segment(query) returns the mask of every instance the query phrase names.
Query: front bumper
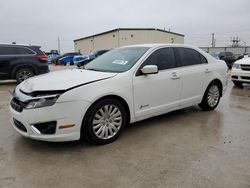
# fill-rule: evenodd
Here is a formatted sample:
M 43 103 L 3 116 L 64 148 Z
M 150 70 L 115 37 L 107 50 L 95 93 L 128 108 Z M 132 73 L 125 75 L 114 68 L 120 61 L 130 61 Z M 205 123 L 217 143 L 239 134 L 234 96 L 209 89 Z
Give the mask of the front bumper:
M 12 115 L 11 122 L 12 125 L 17 132 L 26 137 L 38 140 L 54 142 L 58 142 L 78 140 L 80 139 L 80 136 L 82 121 L 85 113 L 90 104 L 88 102 L 80 100 L 82 101 L 74 101 L 57 103 L 52 106 L 40 108 L 32 109 L 25 109 L 21 112 L 18 112 L 11 107 L 9 107 L 11 115 Z M 32 128 L 34 125 L 47 122 L 51 122 L 52 121 L 56 121 L 56 129 L 54 134 L 43 134 L 39 133 Z M 25 128 L 20 128 L 13 120 L 20 122 Z M 74 125 L 73 127 L 65 128 L 61 129 L 61 127 L 66 125 Z
M 246 83 L 250 83 L 250 71 L 246 71 L 239 69 L 232 69 L 231 76 L 232 81 L 236 81 Z

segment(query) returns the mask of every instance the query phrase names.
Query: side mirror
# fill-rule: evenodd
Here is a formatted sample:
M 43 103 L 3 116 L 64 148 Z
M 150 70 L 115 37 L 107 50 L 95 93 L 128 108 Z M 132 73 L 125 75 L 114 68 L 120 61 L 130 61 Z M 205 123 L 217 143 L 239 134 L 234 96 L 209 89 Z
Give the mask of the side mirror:
M 148 65 L 144 66 L 141 70 L 141 72 L 145 75 L 150 74 L 154 74 L 158 73 L 158 67 L 155 65 Z

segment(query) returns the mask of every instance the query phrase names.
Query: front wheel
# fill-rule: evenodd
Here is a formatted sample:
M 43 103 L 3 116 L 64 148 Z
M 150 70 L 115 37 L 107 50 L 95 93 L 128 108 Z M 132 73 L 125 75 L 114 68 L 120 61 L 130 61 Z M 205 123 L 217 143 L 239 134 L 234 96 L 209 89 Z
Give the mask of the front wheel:
M 221 95 L 221 89 L 218 83 L 217 82 L 213 82 L 211 83 L 210 83 L 206 90 L 206 91 L 203 97 L 202 101 L 199 105 L 199 106 L 202 110 L 207 111 L 214 110 L 217 106 L 219 103 Z
M 87 112 L 84 118 L 82 128 L 82 137 L 95 144 L 107 144 L 117 139 L 121 133 L 127 122 L 126 121 L 126 112 L 124 107 L 120 101 L 112 99 L 105 99 L 99 102 L 98 102 L 90 107 L 90 108 Z

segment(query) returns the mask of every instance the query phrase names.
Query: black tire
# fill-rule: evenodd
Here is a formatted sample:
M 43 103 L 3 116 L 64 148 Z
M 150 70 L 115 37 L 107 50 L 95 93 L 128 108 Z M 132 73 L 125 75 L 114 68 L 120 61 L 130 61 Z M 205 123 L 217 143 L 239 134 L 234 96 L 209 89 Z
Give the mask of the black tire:
M 210 111 L 215 109 L 218 105 L 219 104 L 222 91 L 222 89 L 220 85 L 217 81 L 214 81 L 210 83 L 206 90 L 201 103 L 200 102 L 199 107 L 204 111 Z M 214 104 L 211 104 L 211 102 L 209 102 L 210 97 L 211 99 L 210 93 L 210 89 L 212 88 L 217 88 L 219 93 L 218 94 L 218 99 L 214 101 Z
M 34 73 L 32 69 L 30 68 L 21 68 L 17 70 L 15 74 L 15 78 L 17 81 L 17 83 L 20 83 L 25 80 L 35 75 L 34 74 Z
M 112 142 L 116 140 L 120 135 L 127 123 L 127 116 L 126 111 L 122 103 L 117 100 L 107 98 L 93 104 L 87 111 L 83 120 L 81 132 L 81 138 L 90 142 L 98 145 L 107 144 Z M 94 132 L 96 131 L 97 133 L 100 129 L 102 131 L 99 133 L 105 132 L 105 136 L 106 136 L 106 131 L 102 130 L 107 128 L 105 127 L 109 127 L 107 129 L 111 128 L 111 132 L 110 130 L 108 130 L 107 134 L 112 134 L 112 130 L 115 132 L 109 125 L 103 125 L 105 124 L 103 122 L 106 121 L 107 124 L 111 123 L 112 124 L 114 122 L 107 122 L 108 120 L 97 120 L 98 121 L 103 121 L 102 123 L 98 123 L 100 127 L 94 130 L 94 121 L 98 113 L 99 116 L 100 109 L 104 109 L 105 106 L 110 106 L 117 107 L 117 108 L 121 114 L 121 124 L 118 130 L 112 137 L 108 138 L 109 137 L 101 139 L 99 134 L 99 136 L 97 136 L 98 134 Z M 108 118 L 112 118 L 111 116 Z M 116 114 L 115 112 L 114 115 Z
M 234 85 L 238 87 L 242 87 L 242 84 L 244 83 L 237 81 L 233 81 Z
M 70 61 L 70 65 L 74 65 L 74 62 L 72 61 Z

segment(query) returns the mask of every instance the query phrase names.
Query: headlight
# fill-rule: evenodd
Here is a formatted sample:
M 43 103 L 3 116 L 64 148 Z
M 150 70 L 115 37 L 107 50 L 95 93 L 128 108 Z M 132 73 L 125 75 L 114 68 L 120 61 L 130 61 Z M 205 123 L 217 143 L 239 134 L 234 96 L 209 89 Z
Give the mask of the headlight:
M 36 99 L 32 100 L 26 105 L 26 109 L 40 108 L 41 107 L 51 106 L 55 104 L 59 96 L 58 94 L 57 96 L 45 98 Z
M 240 64 L 238 64 L 234 63 L 233 66 L 233 68 L 237 69 L 241 69 L 241 68 Z

